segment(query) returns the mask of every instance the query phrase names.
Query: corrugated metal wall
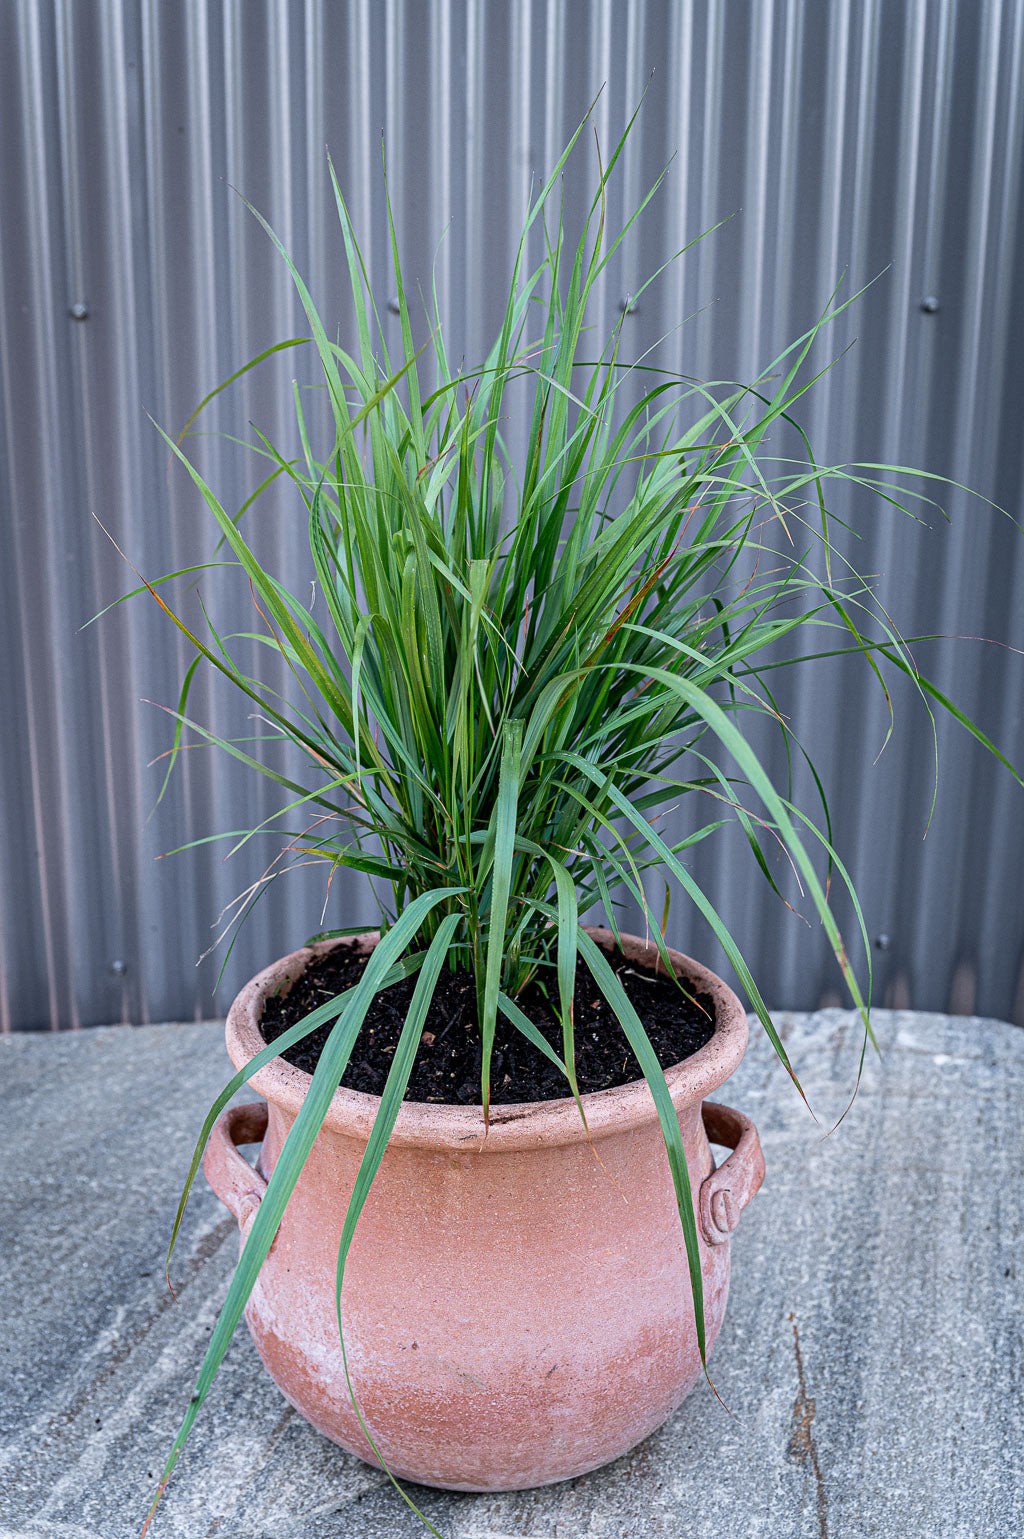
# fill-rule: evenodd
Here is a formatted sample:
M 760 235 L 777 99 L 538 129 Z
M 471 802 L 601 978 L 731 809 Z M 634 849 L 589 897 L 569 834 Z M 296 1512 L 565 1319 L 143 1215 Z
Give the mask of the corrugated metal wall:
M 212 1015 L 262 962 L 299 944 L 320 922 L 323 879 L 305 870 L 276 883 L 242 934 L 215 998 L 216 957 L 195 968 L 222 908 L 266 866 L 252 846 L 226 864 L 217 844 L 155 864 L 157 854 L 217 829 L 249 827 L 275 800 L 201 747 L 153 814 L 172 722 L 148 700 L 174 705 L 186 654 L 152 602 L 135 601 L 83 632 L 82 623 L 132 581 L 91 516 L 94 512 L 148 576 L 210 552 L 210 529 L 145 413 L 176 432 L 208 389 L 265 345 L 302 329 L 284 272 L 233 188 L 266 213 L 343 326 L 341 274 L 323 150 L 329 145 L 386 300 L 380 140 L 384 135 L 407 268 L 424 282 L 445 226 L 436 271 L 453 350 L 480 351 L 493 323 L 530 180 L 547 169 L 602 82 L 595 124 L 607 146 L 655 71 L 621 181 L 623 207 L 675 155 L 668 180 L 602 297 L 602 322 L 672 248 L 729 213 L 737 216 L 648 294 L 628 323 L 638 350 L 671 331 L 660 357 L 705 378 L 749 377 L 811 322 L 842 273 L 850 288 L 883 274 L 831 335 L 830 351 L 857 344 L 808 400 L 805 421 L 824 458 L 880 458 L 925 466 L 973 486 L 1021 518 L 1024 357 L 1024 209 L 1020 200 L 1024 7 L 1019 0 L 704 0 L 537 0 L 507 5 L 468 0 L 8 0 L 0 9 L 0 500 L 5 544 L 0 572 L 1 1014 L 3 1028 Z M 1023 1018 L 1022 792 L 963 737 L 940 728 L 944 757 L 935 820 L 923 842 L 932 786 L 927 718 L 908 690 L 896 690 L 897 733 L 875 768 L 886 712 L 865 667 L 843 662 L 793 675 L 786 705 L 817 759 L 831 796 L 838 844 L 858 881 L 874 938 L 878 1000 Z M 952 525 L 927 530 L 882 507 L 850 503 L 864 538 L 856 555 L 906 632 L 990 637 L 1024 648 L 1024 538 L 1008 519 L 956 492 L 946 499 Z M 827 946 L 771 896 L 739 842 L 727 838 L 695 860 L 774 1004 L 807 1008 L 838 993 Z M 918 659 L 1018 762 L 1024 761 L 1024 658 L 1003 647 L 963 640 L 922 643 Z M 288 443 L 289 375 L 306 367 L 291 356 L 211 411 L 205 427 L 242 432 L 249 418 Z M 240 506 L 257 473 L 228 443 L 206 437 L 195 448 L 227 505 Z M 263 539 L 295 582 L 303 580 L 302 524 L 287 499 L 261 513 Z M 372 919 L 368 894 L 335 882 L 328 923 Z M 669 938 L 716 961 L 718 953 L 677 900 Z M 207 684 L 196 708 L 243 732 L 245 709 Z M 234 572 L 205 575 L 203 598 L 230 609 Z M 569 193 L 593 174 L 585 145 Z M 198 624 L 196 595 L 180 601 Z

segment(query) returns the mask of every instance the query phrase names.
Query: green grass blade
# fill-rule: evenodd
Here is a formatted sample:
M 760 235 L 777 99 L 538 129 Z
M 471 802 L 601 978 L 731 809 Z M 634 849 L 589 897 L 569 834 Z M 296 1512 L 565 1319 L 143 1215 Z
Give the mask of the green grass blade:
M 458 895 L 449 888 L 425 893 L 413 901 L 370 955 L 362 979 L 353 989 L 335 1023 L 255 1215 L 201 1367 L 194 1393 L 165 1465 L 150 1515 L 157 1505 L 225 1353 L 261 1267 L 276 1234 L 288 1200 L 314 1142 L 349 1059 L 351 1050 L 374 995 L 383 987 L 386 976 L 433 907 Z
M 480 1026 L 483 1047 L 481 1085 L 485 1124 L 489 1116 L 490 1092 L 490 1069 L 505 943 L 505 933 L 515 851 L 516 824 L 522 744 L 522 722 L 512 721 L 504 724 L 502 731 L 502 748 L 499 787 L 493 822 L 493 860 L 485 977 Z
M 198 404 L 186 422 L 177 439 L 179 445 L 188 435 L 192 425 L 207 406 L 222 392 L 251 370 L 276 353 L 309 343 L 310 337 L 295 337 L 274 344 L 261 352 L 219 384 Z
M 605 955 L 585 930 L 579 928 L 576 935 L 579 952 L 620 1023 L 640 1066 L 655 1103 L 667 1153 L 685 1244 L 698 1347 L 705 1372 L 707 1352 L 702 1269 L 693 1196 L 679 1122 L 663 1072 L 643 1025 Z
M 443 919 L 424 957 L 407 1015 L 399 1038 L 346 1212 L 338 1253 L 336 1275 L 336 1314 L 346 1380 L 352 1405 L 364 1434 L 392 1484 L 415 1513 L 422 1518 L 422 1514 L 394 1478 L 363 1417 L 352 1382 L 344 1340 L 342 1313 L 342 1295 L 345 1267 L 358 1221 L 383 1158 L 407 1089 L 425 1021 L 440 971 L 445 961 L 456 928 L 464 920 L 456 913 Z

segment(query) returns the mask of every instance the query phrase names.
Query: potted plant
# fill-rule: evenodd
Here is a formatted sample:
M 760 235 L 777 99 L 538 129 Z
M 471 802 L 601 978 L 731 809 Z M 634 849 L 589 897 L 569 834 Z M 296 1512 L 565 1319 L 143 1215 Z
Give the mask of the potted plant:
M 764 1173 L 756 1132 L 745 1116 L 709 1101 L 739 1062 L 747 1040 L 744 1007 L 721 979 L 664 943 L 667 912 L 649 915 L 646 881 L 654 874 L 679 887 L 712 928 L 783 1064 L 796 1077 L 737 943 L 687 867 L 687 850 L 735 819 L 776 893 L 770 850 L 780 850 L 810 897 L 870 1038 L 869 1011 L 827 900 L 828 877 L 850 892 L 871 967 L 857 896 L 827 834 L 774 783 L 754 749 L 748 723 L 770 718 L 790 749 L 795 741 L 757 666 L 793 630 L 829 627 L 829 647 L 902 672 L 996 753 L 978 729 L 923 678 L 866 584 L 834 551 L 826 492 L 838 482 L 902 503 L 884 468 L 820 466 L 806 444 L 803 462 L 768 458 L 765 435 L 788 424 L 810 350 L 837 302 L 750 387 L 713 388 L 621 362 L 621 325 L 599 346 L 584 328 L 595 284 L 655 189 L 612 239 L 605 232 L 605 191 L 627 136 L 610 157 L 575 245 L 549 206 L 579 129 L 526 216 L 498 340 L 478 369 L 452 368 L 435 302 L 428 340 L 416 349 L 393 224 L 391 248 L 403 350 L 390 357 L 343 196 L 330 169 L 355 309 L 355 343 L 336 344 L 283 245 L 261 219 L 293 276 L 322 370 L 330 421 L 321 446 L 296 392 L 300 453 L 294 458 L 257 435 L 271 474 L 293 482 L 309 543 L 314 599 L 291 591 L 259 561 L 242 528 L 171 439 L 254 594 L 262 644 L 295 676 L 295 700 L 284 700 L 234 659 L 231 636 L 199 637 L 148 581 L 145 585 L 208 664 L 232 681 L 307 766 L 302 779 L 188 717 L 188 677 L 179 706 L 173 763 L 185 725 L 280 785 L 285 850 L 375 878 L 382 924 L 372 935 L 334 929 L 260 973 L 231 1006 L 226 1037 L 236 1072 L 206 1118 L 180 1202 L 171 1248 L 199 1162 L 241 1224 L 241 1257 L 160 1486 L 162 1491 L 243 1311 L 262 1356 L 287 1396 L 327 1435 L 399 1476 L 460 1489 L 506 1489 L 568 1478 L 622 1453 L 664 1420 L 705 1368 L 726 1305 L 730 1233 Z M 757 565 L 769 523 L 815 531 L 819 548 Z M 658 813 L 687 793 L 708 815 L 681 843 L 659 833 Z M 514 464 L 504 444 L 511 387 L 530 390 L 526 454 Z M 644 938 L 619 933 L 615 895 L 629 893 L 646 915 Z M 266 1102 L 228 1107 L 247 1080 Z M 255 1170 L 235 1145 L 263 1140 Z M 709 1142 L 733 1149 L 716 1170 Z

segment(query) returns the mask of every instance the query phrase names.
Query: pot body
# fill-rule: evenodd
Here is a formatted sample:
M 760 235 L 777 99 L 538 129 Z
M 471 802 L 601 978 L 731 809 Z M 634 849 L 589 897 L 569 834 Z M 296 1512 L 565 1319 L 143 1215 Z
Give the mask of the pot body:
M 585 1096 L 589 1140 L 572 1100 L 495 1108 L 486 1134 L 480 1109 L 405 1103 L 356 1230 L 345 1272 L 341 1317 L 352 1389 L 379 1453 L 395 1475 L 430 1485 L 476 1491 L 527 1488 L 580 1475 L 624 1453 L 664 1421 L 702 1374 L 682 1230 L 654 1102 L 644 1082 Z M 351 1402 L 337 1326 L 335 1288 L 337 1251 L 346 1209 L 377 1105 L 377 1098 L 339 1089 L 294 1191 L 245 1313 L 263 1363 L 290 1402 L 325 1435 L 373 1464 L 377 1462 Z M 672 962 L 716 999 L 716 1034 L 699 1053 L 666 1073 L 682 1132 L 698 1224 L 708 1350 L 719 1334 L 729 1286 L 729 1230 L 763 1174 L 756 1134 L 745 1119 L 718 1136 L 742 1147 L 715 1171 L 701 1103 L 736 1067 L 747 1043 L 742 1005 L 719 979 L 677 953 Z M 270 1108 L 256 1174 L 244 1163 L 232 1144 L 258 1134 L 263 1108 L 236 1108 L 236 1125 L 211 1142 L 207 1174 L 241 1219 L 243 1237 L 297 1112 L 309 1076 L 278 1060 L 252 1078 Z M 264 998 L 307 965 L 309 950 L 267 968 L 236 999 L 226 1028 L 231 1058 L 241 1068 L 259 1049 L 258 1023 Z M 652 964 L 657 950 L 630 940 L 636 958 Z

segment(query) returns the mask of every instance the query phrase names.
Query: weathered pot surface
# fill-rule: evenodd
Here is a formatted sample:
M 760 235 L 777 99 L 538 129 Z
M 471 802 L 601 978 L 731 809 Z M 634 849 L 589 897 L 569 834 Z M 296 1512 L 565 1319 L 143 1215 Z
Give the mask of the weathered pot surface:
M 424 1484 L 460 1490 L 506 1490 L 532 1487 L 581 1475 L 626 1452 L 663 1422 L 701 1375 L 682 1231 L 657 1116 L 644 1081 L 583 1096 L 591 1143 L 572 1099 L 494 1107 L 486 1138 L 481 1108 L 405 1102 L 349 1250 L 342 1301 L 345 1348 L 360 1411 L 392 1473 Z M 346 1206 L 379 1102 L 374 1096 L 338 1088 L 251 1296 L 245 1316 L 259 1353 L 286 1398 L 328 1438 L 375 1464 L 348 1394 L 335 1313 L 335 1262 Z M 666 1074 L 684 1141 L 698 1222 L 709 1350 L 722 1326 L 729 1284 L 728 1235 L 765 1173 L 755 1128 L 740 1114 L 704 1101 L 738 1066 L 748 1041 L 745 1013 L 736 996 L 715 974 L 673 951 L 673 965 L 715 999 L 717 1025 L 709 1043 Z M 254 1074 L 251 1084 L 268 1102 L 230 1108 L 216 1125 L 203 1162 L 210 1184 L 239 1220 L 243 1241 L 310 1080 L 304 1072 L 278 1059 Z M 264 970 L 241 991 L 229 1013 L 226 1034 L 231 1061 L 240 1069 L 265 1045 L 259 1031 L 263 999 L 299 974 L 321 946 L 294 953 Z M 649 966 L 658 962 L 655 946 L 623 936 L 626 953 Z M 707 1136 L 735 1150 L 716 1172 Z M 263 1139 L 255 1171 L 234 1145 Z

